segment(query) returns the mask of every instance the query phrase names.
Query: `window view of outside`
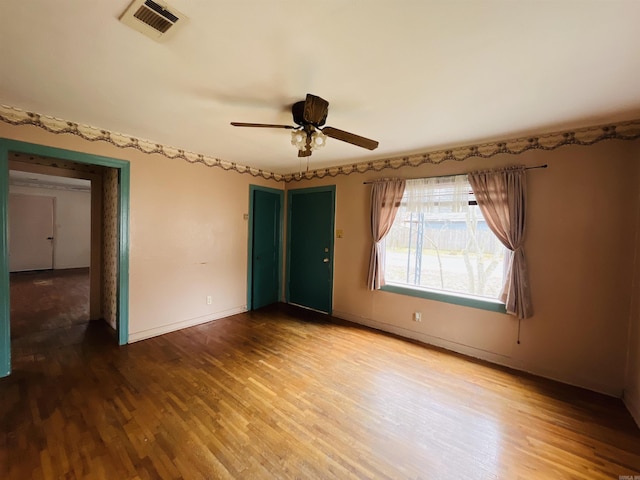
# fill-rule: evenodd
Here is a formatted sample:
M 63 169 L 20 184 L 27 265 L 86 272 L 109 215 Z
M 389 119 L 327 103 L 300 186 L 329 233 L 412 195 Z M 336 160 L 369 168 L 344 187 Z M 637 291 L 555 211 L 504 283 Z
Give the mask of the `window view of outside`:
M 505 264 L 506 249 L 489 229 L 479 209 L 465 176 L 408 180 L 405 193 L 391 230 L 385 239 L 385 278 L 387 283 L 416 286 L 477 296 L 497 298 L 503 283 Z

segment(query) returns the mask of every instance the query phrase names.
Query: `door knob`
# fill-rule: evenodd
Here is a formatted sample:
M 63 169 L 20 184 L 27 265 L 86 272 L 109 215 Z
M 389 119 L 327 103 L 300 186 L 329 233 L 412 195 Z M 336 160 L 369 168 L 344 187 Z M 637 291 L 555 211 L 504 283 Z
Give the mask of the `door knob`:
M 329 258 L 324 258 L 323 261 L 324 263 L 328 263 L 329 262 Z
M 47 237 L 47 240 L 53 240 L 54 237 Z

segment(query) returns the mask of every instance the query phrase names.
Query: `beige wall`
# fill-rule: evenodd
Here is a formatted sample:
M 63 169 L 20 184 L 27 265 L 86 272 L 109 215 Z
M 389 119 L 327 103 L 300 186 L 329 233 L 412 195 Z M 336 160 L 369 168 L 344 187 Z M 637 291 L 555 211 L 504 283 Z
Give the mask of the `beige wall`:
M 632 292 L 632 300 L 631 319 L 629 329 L 629 338 L 626 377 L 626 384 L 624 394 L 624 401 L 639 427 L 640 425 L 640 228 L 636 233 L 635 239 L 636 253 L 634 260 L 635 271 Z M 640 208 L 636 217 L 638 226 L 640 226 Z M 640 149 L 636 158 L 640 161 Z M 640 186 L 640 177 L 637 184 Z
M 158 326 L 174 324 L 176 328 L 203 321 L 244 311 L 246 307 L 248 222 L 243 217 L 248 211 L 250 183 L 283 189 L 282 183 L 257 180 L 250 176 L 156 156 L 144 156 L 131 164 L 131 319 L 135 319 L 136 330 L 130 329 L 134 338 L 160 333 L 164 327 Z M 212 305 L 205 304 L 207 295 L 212 295 Z
M 54 269 L 61 269 L 89 267 L 90 261 L 91 240 L 90 236 L 91 220 L 91 195 L 89 191 L 78 191 L 10 185 L 10 193 L 17 193 L 51 197 L 55 197 L 54 208 L 54 234 L 55 238 L 53 259 Z
M 609 141 L 590 147 L 570 146 L 551 152 L 533 151 L 517 156 L 503 155 L 488 159 L 472 159 L 460 163 L 456 162 L 290 183 L 288 189 L 335 184 L 337 193 L 336 228 L 344 231 L 344 237 L 335 241 L 334 315 L 346 319 L 533 373 L 618 396 L 623 392 L 630 309 L 636 215 L 638 207 L 638 142 Z M 365 286 L 371 240 L 369 230 L 369 187 L 362 181 L 388 176 L 417 177 L 455 173 L 516 163 L 530 165 L 549 164 L 549 169 L 529 171 L 526 253 L 528 259 L 535 316 L 522 322 L 521 345 L 517 345 L 517 321 L 511 316 L 477 309 L 379 291 L 369 292 Z M 422 323 L 412 321 L 413 311 L 422 311 Z
M 89 142 L 71 135 L 54 135 L 32 126 L 13 126 L 0 123 L 0 137 L 123 159 L 131 162 L 130 279 L 130 303 L 129 334 L 132 341 L 243 311 L 246 307 L 248 225 L 243 216 L 248 210 L 250 183 L 283 190 L 283 184 L 223 170 L 166 158 L 156 154 L 150 155 L 131 149 L 121 149 L 104 142 Z M 206 295 L 213 295 L 213 305 L 206 305 Z

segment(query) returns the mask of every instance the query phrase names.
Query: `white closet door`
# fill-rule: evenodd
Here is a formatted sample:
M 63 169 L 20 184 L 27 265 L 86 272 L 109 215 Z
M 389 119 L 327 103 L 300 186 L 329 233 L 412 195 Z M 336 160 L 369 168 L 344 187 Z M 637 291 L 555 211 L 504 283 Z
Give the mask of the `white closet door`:
M 54 215 L 54 197 L 19 194 L 10 194 L 9 199 L 9 260 L 10 272 L 21 271 L 53 269 Z

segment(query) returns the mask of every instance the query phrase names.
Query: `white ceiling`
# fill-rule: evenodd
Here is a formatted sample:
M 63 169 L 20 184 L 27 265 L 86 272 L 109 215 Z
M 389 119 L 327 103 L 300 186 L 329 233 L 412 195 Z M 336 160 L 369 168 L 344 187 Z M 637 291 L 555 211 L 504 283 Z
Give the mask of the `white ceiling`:
M 312 2 L 281 0 L 243 0 L 223 1 L 171 0 L 170 4 L 190 18 L 189 24 L 164 43 L 157 43 L 117 21 L 129 4 L 128 0 L 34 0 L 1 2 L 0 13 L 0 103 L 279 173 L 297 172 L 300 165 L 288 131 L 231 127 L 229 121 L 292 124 L 289 106 L 311 92 L 330 101 L 328 125 L 380 141 L 380 147 L 372 152 L 333 139 L 310 157 L 310 168 L 319 168 L 517 136 L 640 118 L 640 1 L 534 1 L 327 0 Z

